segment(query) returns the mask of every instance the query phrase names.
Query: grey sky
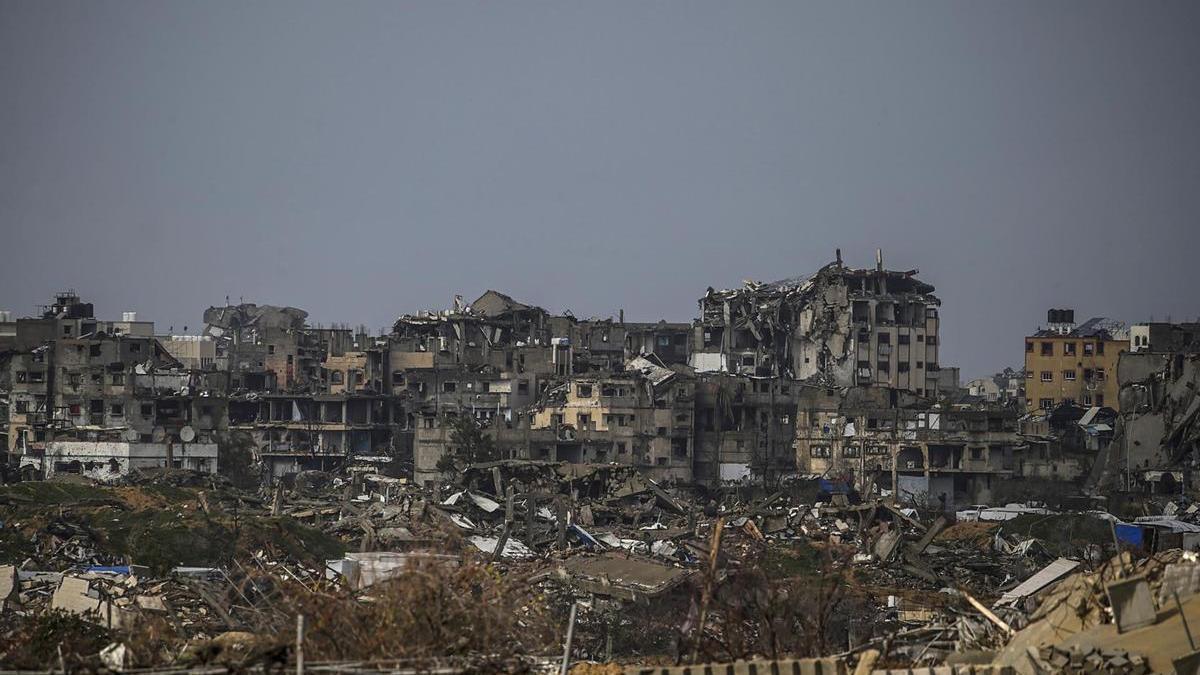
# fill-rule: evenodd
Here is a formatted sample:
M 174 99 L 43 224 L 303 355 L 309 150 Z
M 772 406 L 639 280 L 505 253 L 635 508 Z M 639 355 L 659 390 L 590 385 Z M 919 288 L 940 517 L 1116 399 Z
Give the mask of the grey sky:
M 203 308 L 231 298 L 303 306 L 314 320 L 388 325 L 398 313 L 433 307 L 494 287 L 555 311 L 688 321 L 705 289 L 813 272 L 841 247 L 849 263 L 870 266 L 877 246 L 891 268 L 918 268 L 943 299 L 943 362 L 974 376 L 1022 361 L 1021 339 L 1054 305 L 1131 320 L 1200 316 L 1193 262 L 1200 234 L 1200 3 L 1192 2 L 589 2 L 78 2 L 0 0 L 0 307 L 28 315 L 57 289 L 74 286 L 110 318 L 129 308 L 166 326 L 198 328 Z

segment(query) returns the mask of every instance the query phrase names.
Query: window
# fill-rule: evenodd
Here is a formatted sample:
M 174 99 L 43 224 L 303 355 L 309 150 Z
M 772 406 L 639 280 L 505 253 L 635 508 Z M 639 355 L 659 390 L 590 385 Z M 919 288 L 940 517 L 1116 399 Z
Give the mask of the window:
M 1044 409 L 1049 409 L 1053 408 L 1054 399 L 1050 398 L 1043 398 L 1039 400 L 1039 408 Z
M 96 384 L 99 385 L 103 384 L 103 373 L 92 373 L 90 377 L 92 384 Z
M 1095 398 L 1095 406 L 1104 406 L 1104 394 L 1097 394 Z
M 1089 342 L 1083 342 L 1083 352 L 1085 356 L 1091 356 L 1095 354 L 1095 343 Z
M 69 415 L 73 417 L 81 416 L 81 405 L 77 403 L 73 403 L 68 406 L 69 410 Z
M 153 411 L 154 407 L 152 403 L 142 403 L 140 406 L 140 412 L 141 416 L 147 418 L 153 416 Z
M 28 380 L 28 376 L 26 371 L 17 371 L 15 377 L 15 383 L 26 383 Z
M 865 451 L 867 455 L 885 455 L 889 454 L 888 447 L 883 445 L 873 445 L 866 447 Z
M 90 400 L 90 413 L 96 415 L 102 415 L 104 412 L 104 400 Z
M 518 380 L 518 394 L 529 394 L 529 385 L 528 381 L 524 380 Z
M 860 456 L 859 447 L 856 445 L 848 445 L 843 447 L 842 452 L 842 456 L 845 458 L 856 458 Z
M 898 345 L 906 345 L 910 344 L 910 336 L 907 334 L 898 335 Z
M 755 365 L 755 359 L 754 355 L 743 355 L 741 362 L 743 366 L 752 367 Z
M 1042 356 L 1053 356 L 1053 342 L 1041 342 L 1040 352 Z
M 63 335 L 66 336 L 70 336 L 72 331 L 72 327 L 69 325 L 64 325 L 63 328 Z
M 1106 379 L 1106 374 L 1104 368 L 1097 368 L 1095 371 L 1095 380 L 1102 381 Z
M 1031 341 L 1026 341 L 1025 345 L 1025 349 L 1026 353 L 1034 353 L 1034 343 Z
M 579 384 L 577 387 L 577 395 L 581 398 L 590 398 L 592 395 L 592 384 Z
M 1083 371 L 1083 379 L 1086 381 L 1091 381 L 1093 378 L 1093 370 L 1089 368 L 1085 368 Z
M 275 354 L 276 346 L 272 344 L 267 346 L 267 353 L 272 355 Z
M 616 443 L 616 448 L 617 454 L 627 454 L 627 442 L 621 441 Z
M 77 373 L 71 373 L 68 377 L 69 385 L 76 387 L 81 384 L 81 375 Z
M 657 345 L 660 347 L 666 347 L 670 346 L 671 342 L 670 336 L 657 336 Z
M 563 423 L 563 415 L 560 413 L 553 413 L 551 416 L 551 422 L 552 426 L 561 426 Z
M 339 385 L 344 383 L 344 376 L 343 371 L 335 370 L 330 372 L 330 383 L 333 384 Z
M 926 340 L 926 344 L 933 346 L 935 346 L 938 344 L 937 340 L 937 336 L 933 335 L 929 335 Z
M 447 381 L 442 383 L 442 391 L 445 393 L 451 393 L 456 392 L 457 386 L 457 382 L 453 381 Z
M 1083 393 L 1081 397 L 1081 401 L 1080 401 L 1082 405 L 1091 406 L 1093 402 L 1092 399 L 1092 395 L 1089 393 Z
M 125 375 L 122 373 L 114 373 L 111 378 L 112 385 L 117 386 L 123 386 L 125 382 Z
M 878 333 L 878 344 L 890 344 L 890 333 Z
M 1064 355 L 1071 356 L 1076 355 L 1076 350 L 1077 344 L 1074 342 L 1065 342 L 1063 346 L 1064 346 Z
M 925 340 L 925 336 L 922 334 L 918 334 L 917 337 L 917 342 L 922 344 Z
M 139 353 L 141 349 L 141 344 L 138 342 L 134 342 L 129 344 L 129 351 L 132 353 Z
M 1104 354 L 1104 341 L 1102 340 L 1097 342 L 1096 347 L 1096 353 L 1102 355 Z
M 1068 382 L 1076 380 L 1076 370 L 1063 370 L 1063 379 Z
M 591 418 L 590 414 L 578 414 L 576 418 L 577 425 L 579 429 L 584 430 L 589 428 L 591 424 Z
M 885 361 L 878 361 L 877 364 L 877 369 L 881 375 L 885 376 L 890 374 L 890 367 L 889 362 Z
M 897 367 L 899 373 L 905 373 L 909 372 L 910 366 L 909 362 L 900 362 Z
M 94 343 L 89 346 L 89 357 L 97 357 L 101 356 L 101 345 L 98 343 Z
M 124 408 L 123 404 L 118 403 L 110 404 L 110 415 L 114 417 L 123 417 L 124 412 Z
M 831 454 L 829 446 L 821 445 L 816 445 L 814 446 L 810 446 L 810 456 L 817 458 L 827 458 L 831 457 Z
M 1041 371 L 1040 376 L 1040 380 L 1043 382 L 1053 382 L 1053 376 L 1051 371 Z
M 984 460 L 984 448 L 978 447 L 973 447 L 969 449 L 970 455 L 970 459 L 975 461 Z
M 29 402 L 24 400 L 20 400 L 15 402 L 15 412 L 19 414 L 27 414 L 29 410 Z
M 660 426 L 656 428 L 656 432 L 658 436 L 666 436 L 667 434 L 667 428 L 665 427 Z

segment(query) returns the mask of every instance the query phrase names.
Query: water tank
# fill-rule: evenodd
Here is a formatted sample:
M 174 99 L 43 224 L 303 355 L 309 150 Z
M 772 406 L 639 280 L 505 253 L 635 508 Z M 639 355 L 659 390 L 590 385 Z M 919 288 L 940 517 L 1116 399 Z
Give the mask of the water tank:
M 137 315 L 136 311 L 126 311 L 122 313 L 122 322 L 137 322 Z

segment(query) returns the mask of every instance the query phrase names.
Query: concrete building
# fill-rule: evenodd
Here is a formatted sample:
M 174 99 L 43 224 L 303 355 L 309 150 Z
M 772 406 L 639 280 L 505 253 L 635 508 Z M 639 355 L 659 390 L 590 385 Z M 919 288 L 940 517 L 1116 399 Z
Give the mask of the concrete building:
M 909 392 L 875 387 L 859 387 L 843 391 L 807 389 L 798 404 L 795 443 L 795 460 L 798 471 L 830 477 L 854 475 L 861 491 L 874 484 L 892 490 L 900 501 L 950 510 L 957 506 L 989 501 L 997 481 L 1002 481 L 1014 473 L 1013 451 L 1019 444 L 1016 409 L 975 405 L 931 406 Z
M 101 441 L 58 440 L 48 443 L 44 457 L 23 459 L 23 464 L 40 467 L 47 478 L 62 474 L 73 474 L 107 482 L 115 481 L 135 470 L 172 467 L 216 474 L 218 467 L 218 452 L 216 443 L 197 443 Z
M 1051 408 L 1065 401 L 1077 402 L 1081 405 L 1119 408 L 1118 387 L 1115 376 L 1117 362 L 1121 354 L 1130 349 L 1129 332 L 1123 323 L 1105 318 L 1093 318 L 1079 325 L 1074 324 L 1074 310 L 1049 310 L 1048 315 L 1049 325 L 1025 339 L 1026 410 Z
M 885 270 L 879 253 L 875 269 L 854 269 L 844 266 L 839 252 L 837 261 L 826 266 L 812 277 L 791 279 L 765 284 L 748 281 L 743 289 L 716 291 L 710 289 L 700 301 L 701 314 L 691 362 L 698 372 L 723 372 L 751 376 L 770 376 L 836 386 L 882 386 L 932 396 L 938 388 L 939 299 L 933 295 L 934 287 L 916 279 L 917 270 L 904 272 Z

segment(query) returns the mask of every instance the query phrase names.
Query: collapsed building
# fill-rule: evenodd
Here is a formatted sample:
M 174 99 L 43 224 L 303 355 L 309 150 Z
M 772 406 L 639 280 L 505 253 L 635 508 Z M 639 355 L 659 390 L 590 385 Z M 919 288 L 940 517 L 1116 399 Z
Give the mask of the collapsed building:
M 8 366 L 10 408 L 7 420 L 8 453 L 20 457 L 20 464 L 45 473 L 84 473 L 96 478 L 109 479 L 124 474 L 140 462 L 213 471 L 216 467 L 214 436 L 226 427 L 226 381 L 222 374 L 188 371 L 166 351 L 153 335 L 153 323 L 137 321 L 135 313 L 126 312 L 121 321 L 97 320 L 90 303 L 84 303 L 74 292 L 60 293 L 39 317 L 17 319 Z M 182 449 L 190 445 L 191 456 Z
M 1183 324 L 1176 330 L 1160 326 L 1152 331 L 1146 326 L 1137 329 L 1135 351 L 1122 353 L 1116 368 L 1119 388 L 1120 415 L 1117 421 L 1114 440 L 1098 460 L 1090 483 L 1097 488 L 1115 486 L 1128 491 L 1176 494 L 1191 484 L 1193 472 L 1200 460 L 1200 412 L 1200 345 L 1193 341 L 1189 325 Z M 1147 337 L 1159 335 L 1169 338 L 1151 339 Z
M 751 376 L 776 376 L 809 383 L 840 387 L 861 386 L 884 386 L 932 396 L 937 389 L 938 357 L 939 299 L 933 295 L 934 287 L 916 279 L 917 270 L 900 272 L 883 269 L 882 255 L 878 255 L 876 269 L 853 269 L 843 265 L 839 251 L 838 260 L 822 268 L 815 276 L 768 283 L 747 282 L 743 289 L 720 291 L 709 290 L 700 301 L 701 342 L 696 347 L 691 362 L 698 372 L 727 372 Z

